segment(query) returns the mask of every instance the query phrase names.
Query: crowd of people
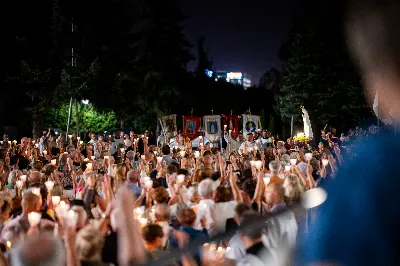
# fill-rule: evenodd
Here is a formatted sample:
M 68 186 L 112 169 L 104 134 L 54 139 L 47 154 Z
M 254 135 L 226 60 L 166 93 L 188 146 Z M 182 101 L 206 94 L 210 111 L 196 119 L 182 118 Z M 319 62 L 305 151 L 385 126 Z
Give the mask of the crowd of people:
M 1 265 L 39 265 L 72 265 L 129 265 L 158 263 L 164 265 L 276 265 L 290 265 L 299 235 L 307 233 L 314 220 L 318 218 L 316 214 L 302 207 L 300 203 L 303 194 L 332 180 L 339 166 L 343 163 L 344 153 L 351 153 L 351 144 L 357 139 L 376 133 L 376 127 L 370 127 L 368 132 L 358 128 L 347 136 L 336 137 L 336 129 L 328 133 L 323 130 L 318 144 L 311 140 L 300 147 L 291 139 L 275 142 L 268 131 L 248 135 L 238 149 L 223 153 L 200 140 L 199 149 L 193 149 L 190 139 L 176 137 L 170 146 L 167 141 L 161 147 L 149 145 L 147 134 L 137 135 L 131 130 L 130 135 L 118 132 L 111 136 L 98 136 L 92 133 L 87 143 L 74 135 L 56 138 L 46 130 L 39 139 L 22 138 L 19 144 L 5 136 L 1 143 L 0 156 L 1 191 L 0 195 Z

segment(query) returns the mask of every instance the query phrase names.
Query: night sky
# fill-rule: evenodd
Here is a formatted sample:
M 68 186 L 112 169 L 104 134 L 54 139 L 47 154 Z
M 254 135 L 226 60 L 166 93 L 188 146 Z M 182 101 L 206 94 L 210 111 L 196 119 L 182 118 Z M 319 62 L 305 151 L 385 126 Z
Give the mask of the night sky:
M 290 31 L 292 27 L 293 15 L 296 10 L 296 0 L 256 0 L 240 1 L 216 0 L 212 1 L 186 0 L 180 0 L 181 4 L 182 10 L 189 18 L 184 23 L 185 33 L 191 43 L 195 45 L 197 40 L 200 35 L 206 35 L 206 47 L 213 62 L 213 70 L 240 71 L 250 74 L 253 84 L 258 82 L 263 73 L 272 67 L 280 68 L 281 64 L 278 55 L 281 45 L 289 36 Z M 190 70 L 194 69 L 196 65 L 195 60 L 188 65 Z M 193 55 L 197 54 L 196 47 L 193 47 Z

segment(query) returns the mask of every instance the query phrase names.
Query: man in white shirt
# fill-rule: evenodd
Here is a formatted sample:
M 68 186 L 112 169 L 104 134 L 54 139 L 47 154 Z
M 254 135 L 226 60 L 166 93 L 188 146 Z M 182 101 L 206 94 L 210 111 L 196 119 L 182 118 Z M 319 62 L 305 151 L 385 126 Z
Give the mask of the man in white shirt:
M 252 133 L 248 133 L 246 137 L 246 141 L 242 143 L 240 147 L 239 148 L 238 152 L 241 156 L 244 153 L 248 153 L 261 148 L 259 143 L 257 143 L 254 141 L 254 137 Z

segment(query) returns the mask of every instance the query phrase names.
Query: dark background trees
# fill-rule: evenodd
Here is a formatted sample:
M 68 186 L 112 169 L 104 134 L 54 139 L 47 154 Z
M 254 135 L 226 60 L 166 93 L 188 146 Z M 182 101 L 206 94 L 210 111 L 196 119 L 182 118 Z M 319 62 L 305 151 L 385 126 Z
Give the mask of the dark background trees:
M 250 108 L 252 113 L 260 115 L 262 126 L 286 138 L 290 133 L 290 120 L 293 115 L 297 124 L 301 121 L 300 105 L 305 105 L 314 124 L 314 133 L 326 122 L 343 130 L 360 122 L 371 115 L 369 107 L 365 103 L 358 76 L 350 63 L 342 33 L 340 13 L 340 6 L 332 1 L 302 1 L 289 39 L 282 47 L 282 69 L 273 68 L 266 71 L 259 82 L 247 90 L 225 82 L 219 82 L 205 75 L 205 70 L 213 67 L 207 48 L 206 36 L 199 36 L 196 55 L 191 54 L 192 45 L 187 40 L 182 30 L 186 18 L 175 1 L 133 0 L 48 0 L 37 2 L 22 0 L 5 0 L 0 11 L 3 39 L 4 53 L 1 61 L 0 84 L 3 89 L 0 99 L 0 128 L 11 126 L 18 128 L 18 135 L 30 135 L 32 131 L 37 134 L 43 127 L 53 127 L 66 128 L 69 99 L 73 99 L 74 105 L 72 129 L 90 130 L 101 131 L 106 127 L 133 127 L 137 131 L 156 127 L 156 117 L 173 113 L 180 115 L 203 115 L 229 113 L 241 114 Z M 188 71 L 186 65 L 192 60 L 197 60 L 198 64 L 194 72 Z M 85 98 L 91 102 L 88 106 L 80 104 Z M 85 117 L 85 112 L 91 113 L 90 118 Z

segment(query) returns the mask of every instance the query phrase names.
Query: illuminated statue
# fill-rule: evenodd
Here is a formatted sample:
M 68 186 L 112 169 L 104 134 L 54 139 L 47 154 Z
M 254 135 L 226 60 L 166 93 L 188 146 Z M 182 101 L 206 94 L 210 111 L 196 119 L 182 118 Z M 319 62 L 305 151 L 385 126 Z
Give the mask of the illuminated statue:
M 313 138 L 313 135 L 312 128 L 308 113 L 304 106 L 301 106 L 300 109 L 302 110 L 302 114 L 304 126 L 304 133 L 307 138 Z

